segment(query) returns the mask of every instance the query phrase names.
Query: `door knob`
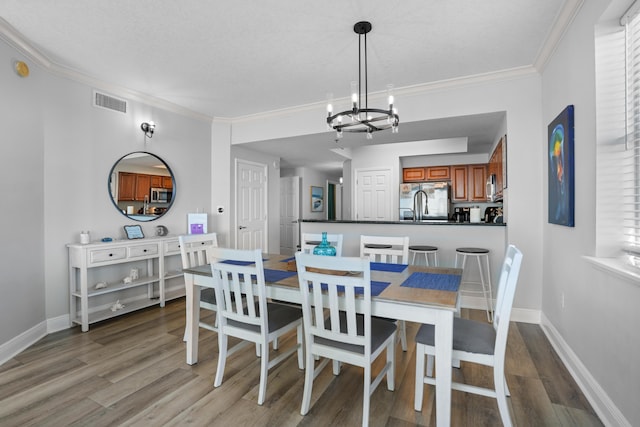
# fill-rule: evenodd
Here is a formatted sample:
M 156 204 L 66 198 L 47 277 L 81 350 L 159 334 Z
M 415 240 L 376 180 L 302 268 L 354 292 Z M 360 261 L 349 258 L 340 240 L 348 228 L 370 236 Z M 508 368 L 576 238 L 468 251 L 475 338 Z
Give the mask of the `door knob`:
M 245 226 L 239 226 L 239 229 L 244 229 L 248 227 Z

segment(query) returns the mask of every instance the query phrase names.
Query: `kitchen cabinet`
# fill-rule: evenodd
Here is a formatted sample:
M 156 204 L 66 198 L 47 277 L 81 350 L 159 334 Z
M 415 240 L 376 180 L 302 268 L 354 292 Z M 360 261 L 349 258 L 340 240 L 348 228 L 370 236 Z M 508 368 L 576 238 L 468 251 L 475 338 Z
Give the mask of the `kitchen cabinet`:
M 172 189 L 173 187 L 173 181 L 171 176 L 163 176 L 162 179 L 162 188 L 168 189 Z
M 490 159 L 488 167 L 488 175 L 495 174 L 496 178 L 496 196 L 502 197 L 503 193 L 504 183 L 505 179 L 504 174 L 504 161 L 507 159 L 504 159 L 504 148 L 506 143 L 504 143 L 502 137 L 493 152 Z
M 118 201 L 131 201 L 135 200 L 136 180 L 137 174 L 133 173 L 123 172 L 119 172 L 118 183 Z
M 184 281 L 181 269 L 180 252 L 178 237 L 163 237 L 161 238 L 148 238 L 132 241 L 97 242 L 88 244 L 68 244 L 69 262 L 70 322 L 80 324 L 83 332 L 89 330 L 89 324 L 104 320 L 146 307 L 158 304 L 163 308 L 166 300 L 184 296 Z M 125 284 L 123 278 L 128 277 L 133 268 L 138 269 L 138 277 Z M 119 309 L 112 309 L 118 301 L 125 307 Z M 107 287 L 95 287 L 99 283 L 104 283 Z
M 403 182 L 424 182 L 426 179 L 426 168 L 422 167 L 414 167 L 410 168 L 403 168 Z
M 449 167 L 451 168 L 452 193 L 451 198 L 453 202 L 486 202 L 486 189 L 487 167 L 485 164 L 474 164 L 472 165 L 458 165 Z
M 451 179 L 450 170 L 450 166 L 438 166 L 434 167 L 419 167 L 403 168 L 403 182 L 415 182 L 438 181 L 447 181 Z
M 153 188 L 163 188 L 163 177 L 159 175 L 151 175 L 150 178 L 150 187 Z
M 149 200 L 151 184 L 151 175 L 137 174 L 136 179 L 136 188 L 135 201 L 145 201 L 145 196 L 147 201 Z

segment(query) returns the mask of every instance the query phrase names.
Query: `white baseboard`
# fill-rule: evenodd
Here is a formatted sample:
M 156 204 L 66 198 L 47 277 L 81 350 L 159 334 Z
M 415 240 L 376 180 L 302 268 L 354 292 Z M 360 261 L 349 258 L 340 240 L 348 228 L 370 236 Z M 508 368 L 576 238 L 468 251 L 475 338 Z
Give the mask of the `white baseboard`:
M 43 321 L 0 346 L 0 365 L 6 362 L 48 334 L 47 327 L 47 322 Z
M 66 329 L 70 328 L 72 326 L 69 317 L 69 313 L 64 315 L 49 319 L 47 319 L 47 332 L 48 334 L 60 331 Z
M 558 331 L 543 313 L 541 321 L 541 326 L 543 331 L 566 367 L 605 426 L 611 426 L 632 427 L 629 422 L 606 393 L 566 342 Z

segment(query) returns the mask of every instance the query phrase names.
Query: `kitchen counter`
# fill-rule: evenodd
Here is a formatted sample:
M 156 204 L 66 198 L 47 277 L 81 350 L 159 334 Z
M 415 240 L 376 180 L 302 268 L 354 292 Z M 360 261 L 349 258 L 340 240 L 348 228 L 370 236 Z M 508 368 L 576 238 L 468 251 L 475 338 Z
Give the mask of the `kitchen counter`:
M 449 226 L 453 225 L 458 226 L 506 226 L 506 223 L 487 223 L 481 222 L 477 223 L 465 222 L 458 222 L 447 220 L 426 220 L 418 221 L 408 220 L 386 221 L 370 221 L 348 220 L 326 220 L 302 219 L 301 222 L 306 223 L 318 223 L 341 224 L 341 223 L 348 224 L 384 224 L 417 225 L 445 225 Z

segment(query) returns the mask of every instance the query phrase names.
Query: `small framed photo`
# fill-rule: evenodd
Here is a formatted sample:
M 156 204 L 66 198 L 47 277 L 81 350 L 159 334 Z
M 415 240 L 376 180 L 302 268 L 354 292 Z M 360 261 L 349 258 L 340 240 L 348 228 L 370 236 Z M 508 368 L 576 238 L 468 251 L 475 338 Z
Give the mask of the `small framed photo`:
M 324 198 L 323 194 L 324 190 L 323 187 L 315 186 L 311 186 L 311 212 L 324 212 Z
M 128 239 L 140 239 L 144 238 L 144 235 L 140 225 L 125 225 L 124 228 L 126 235 Z

